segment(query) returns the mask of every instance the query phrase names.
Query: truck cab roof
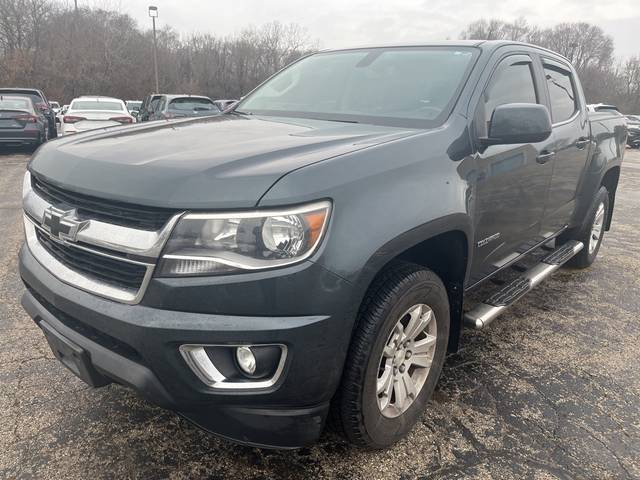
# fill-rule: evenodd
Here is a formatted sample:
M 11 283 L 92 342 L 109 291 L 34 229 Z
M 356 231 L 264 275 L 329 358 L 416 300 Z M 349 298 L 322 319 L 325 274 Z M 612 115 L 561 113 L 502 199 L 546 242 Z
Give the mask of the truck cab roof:
M 510 46 L 518 46 L 531 48 L 539 50 L 568 61 L 567 58 L 553 51 L 537 45 L 529 43 L 507 40 L 445 40 L 447 41 L 427 42 L 387 43 L 373 44 L 364 44 L 341 48 L 329 49 L 322 50 L 322 52 L 331 52 L 352 50 L 359 49 L 386 48 L 433 47 L 478 47 L 483 50 L 491 52 L 499 48 Z

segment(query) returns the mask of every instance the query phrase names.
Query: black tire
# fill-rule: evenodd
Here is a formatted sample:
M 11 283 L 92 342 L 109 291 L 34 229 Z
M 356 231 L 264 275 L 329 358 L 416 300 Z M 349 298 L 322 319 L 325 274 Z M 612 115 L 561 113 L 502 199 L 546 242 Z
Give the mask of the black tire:
M 50 122 L 49 125 L 49 133 L 48 138 L 51 139 L 57 138 L 57 128 L 55 122 L 55 121 L 51 124 Z
M 46 126 L 40 134 L 37 142 L 32 143 L 29 147 L 29 148 L 31 152 L 35 152 L 39 147 L 48 141 L 48 128 L 47 130 Z
M 573 233 L 563 237 L 563 239 L 570 240 L 577 240 L 583 242 L 584 248 L 566 263 L 567 266 L 575 268 L 582 269 L 589 267 L 593 262 L 597 256 L 603 240 L 606 226 L 609 218 L 609 193 L 605 187 L 601 187 L 594 198 L 592 204 L 587 213 L 585 223 L 581 229 Z M 602 229 L 600 235 L 594 248 L 590 251 L 590 242 L 592 234 L 592 230 L 600 204 L 604 206 L 604 212 L 602 220 Z
M 333 404 L 333 419 L 349 441 L 357 446 L 375 449 L 385 448 L 395 443 L 407 435 L 420 418 L 435 388 L 444 364 L 449 334 L 449 305 L 447 292 L 440 278 L 433 272 L 417 265 L 400 262 L 388 268 L 381 274 L 368 291 L 358 316 L 357 324 L 346 360 L 341 385 Z M 434 357 L 423 386 L 406 411 L 395 418 L 388 418 L 381 413 L 376 388 L 382 352 L 396 324 L 407 310 L 418 303 L 425 304 L 430 307 L 435 317 L 437 331 Z

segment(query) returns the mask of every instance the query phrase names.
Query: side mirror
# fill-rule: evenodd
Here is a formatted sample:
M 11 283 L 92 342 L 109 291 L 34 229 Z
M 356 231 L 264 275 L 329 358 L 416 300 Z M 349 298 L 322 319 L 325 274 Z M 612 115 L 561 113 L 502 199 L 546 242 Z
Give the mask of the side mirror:
M 545 105 L 520 103 L 513 103 L 501 105 L 495 108 L 490 121 L 488 138 L 480 139 L 484 145 L 535 143 L 546 140 L 552 134 L 552 125 L 549 112 Z

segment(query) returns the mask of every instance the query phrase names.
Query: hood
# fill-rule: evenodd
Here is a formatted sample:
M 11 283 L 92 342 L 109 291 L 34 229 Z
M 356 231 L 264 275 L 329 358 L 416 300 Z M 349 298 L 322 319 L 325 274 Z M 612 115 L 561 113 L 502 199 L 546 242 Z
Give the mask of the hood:
M 244 116 L 229 114 L 214 117 L 166 122 L 152 122 L 121 128 L 103 129 L 62 138 L 44 145 L 32 159 L 30 170 L 57 186 L 84 194 L 142 205 L 187 209 L 249 208 L 256 205 L 261 196 L 280 178 L 290 171 L 333 157 L 413 134 L 418 131 L 399 128 L 304 119 Z

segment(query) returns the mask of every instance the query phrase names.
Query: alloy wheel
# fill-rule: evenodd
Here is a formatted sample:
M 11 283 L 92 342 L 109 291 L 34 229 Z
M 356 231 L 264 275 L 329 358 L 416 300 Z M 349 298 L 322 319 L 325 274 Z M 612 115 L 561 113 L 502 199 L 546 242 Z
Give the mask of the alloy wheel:
M 418 396 L 426 381 L 435 355 L 437 335 L 437 324 L 433 310 L 426 304 L 417 304 L 408 309 L 399 319 L 391 332 L 381 355 L 376 386 L 377 402 L 382 415 L 389 418 L 397 417 L 407 411 Z
M 591 232 L 589 240 L 589 254 L 593 254 L 597 247 L 599 243 L 600 239 L 602 235 L 604 219 L 605 209 L 604 203 L 600 202 L 597 209 L 592 226 Z

